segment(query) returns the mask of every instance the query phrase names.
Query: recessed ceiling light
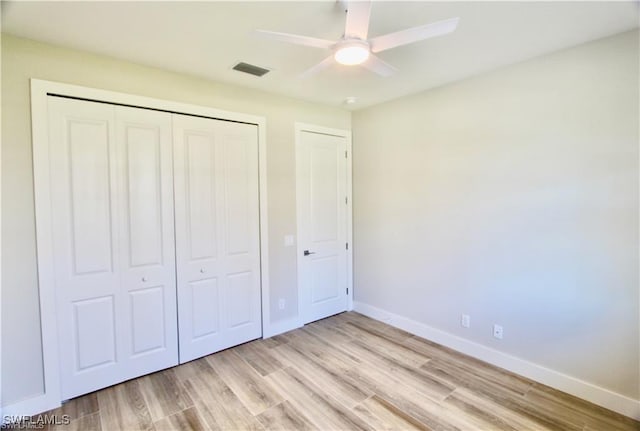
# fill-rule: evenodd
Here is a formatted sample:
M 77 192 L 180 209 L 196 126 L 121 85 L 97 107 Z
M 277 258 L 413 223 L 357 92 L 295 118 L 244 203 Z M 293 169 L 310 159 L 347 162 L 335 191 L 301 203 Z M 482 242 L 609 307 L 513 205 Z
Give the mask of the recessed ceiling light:
M 344 101 L 345 104 L 350 105 L 355 104 L 357 100 L 358 99 L 354 96 L 348 96 Z

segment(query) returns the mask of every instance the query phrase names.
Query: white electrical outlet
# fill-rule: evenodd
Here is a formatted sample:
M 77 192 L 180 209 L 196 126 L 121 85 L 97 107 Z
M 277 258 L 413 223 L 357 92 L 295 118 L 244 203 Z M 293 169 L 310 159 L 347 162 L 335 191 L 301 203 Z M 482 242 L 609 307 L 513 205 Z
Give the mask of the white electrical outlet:
M 284 246 L 288 247 L 294 245 L 295 239 L 294 235 L 285 235 L 284 238 Z
M 286 300 L 281 298 L 278 302 L 279 310 L 284 310 L 286 306 Z
M 501 325 L 495 324 L 494 323 L 493 330 L 493 336 L 498 339 L 502 339 L 503 337 L 503 328 Z
M 470 316 L 466 314 L 462 314 L 461 317 L 461 326 L 465 328 L 469 328 L 470 326 Z

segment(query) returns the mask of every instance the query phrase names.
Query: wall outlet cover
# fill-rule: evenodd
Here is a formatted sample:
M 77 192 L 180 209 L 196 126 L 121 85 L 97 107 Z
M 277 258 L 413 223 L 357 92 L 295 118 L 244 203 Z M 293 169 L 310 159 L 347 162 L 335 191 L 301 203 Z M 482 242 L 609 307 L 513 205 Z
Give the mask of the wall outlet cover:
M 461 326 L 465 328 L 469 328 L 470 326 L 470 316 L 466 314 L 462 314 L 461 317 Z
M 503 337 L 503 327 L 500 325 L 494 324 L 493 329 L 493 335 L 495 338 L 502 339 Z

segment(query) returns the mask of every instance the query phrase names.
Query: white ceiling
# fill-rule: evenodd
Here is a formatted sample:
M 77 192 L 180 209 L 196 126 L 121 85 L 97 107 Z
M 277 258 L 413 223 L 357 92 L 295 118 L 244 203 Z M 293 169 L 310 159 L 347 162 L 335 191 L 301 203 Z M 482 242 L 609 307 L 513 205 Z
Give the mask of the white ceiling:
M 255 29 L 273 30 L 336 40 L 342 36 L 345 14 L 335 1 L 255 2 L 124 2 L 2 2 L 2 31 L 14 35 L 107 55 L 143 64 L 332 105 L 341 105 L 347 96 L 357 96 L 358 102 L 349 109 L 357 109 L 461 79 L 505 65 L 638 27 L 639 9 L 636 2 L 374 2 L 371 15 L 370 37 L 456 16 L 461 18 L 457 31 L 451 34 L 383 52 L 378 56 L 400 69 L 393 77 L 383 78 L 358 67 L 335 66 L 303 81 L 298 75 L 327 56 L 322 50 L 257 38 L 250 33 Z M 239 60 L 274 70 L 261 79 L 230 69 Z

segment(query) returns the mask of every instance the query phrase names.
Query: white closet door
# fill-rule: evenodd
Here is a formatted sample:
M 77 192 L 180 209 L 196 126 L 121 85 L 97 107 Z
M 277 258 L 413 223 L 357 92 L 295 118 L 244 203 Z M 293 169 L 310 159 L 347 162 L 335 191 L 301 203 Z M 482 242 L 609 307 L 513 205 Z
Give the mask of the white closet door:
M 126 379 L 176 365 L 178 361 L 177 318 L 174 235 L 171 114 L 138 108 L 116 107 L 116 132 L 118 148 L 120 189 L 119 204 L 122 215 L 119 219 L 120 247 L 121 299 L 123 332 L 129 341 L 123 347 L 123 354 L 127 362 L 124 372 Z
M 66 399 L 111 384 L 119 379 L 121 372 L 119 348 L 122 344 L 118 322 L 120 311 L 118 305 L 119 275 L 118 211 L 114 204 L 118 199 L 114 112 L 114 106 L 56 98 L 49 98 L 52 205 L 58 330 L 62 397 Z
M 174 114 L 173 123 L 174 141 L 176 244 L 178 288 L 180 363 L 185 362 L 260 337 L 262 333 L 261 323 L 259 246 L 258 165 L 257 126 Z
M 175 364 L 177 360 L 177 345 L 175 324 L 176 316 L 173 279 L 174 266 L 172 249 L 170 115 L 131 110 L 106 104 L 50 97 L 49 108 L 54 264 L 62 398 L 67 399 L 146 373 Z

